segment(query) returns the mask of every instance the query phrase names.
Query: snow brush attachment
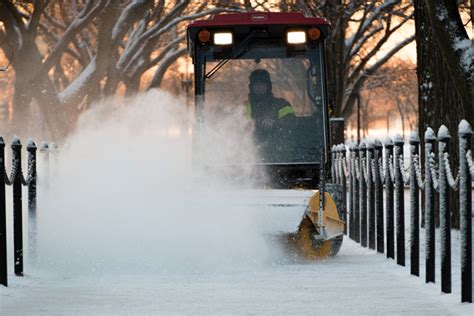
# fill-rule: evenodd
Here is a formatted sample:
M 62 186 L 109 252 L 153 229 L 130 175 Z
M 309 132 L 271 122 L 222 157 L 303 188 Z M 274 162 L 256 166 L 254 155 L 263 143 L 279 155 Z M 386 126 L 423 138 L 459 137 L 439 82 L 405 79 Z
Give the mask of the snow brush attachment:
M 279 236 L 279 241 L 286 253 L 296 258 L 311 260 L 323 259 L 337 254 L 342 244 L 344 228 L 344 222 L 340 219 L 336 204 L 329 193 L 325 192 L 324 197 L 323 209 L 321 206 L 320 192 L 318 190 L 310 199 L 304 215 L 296 232 Z

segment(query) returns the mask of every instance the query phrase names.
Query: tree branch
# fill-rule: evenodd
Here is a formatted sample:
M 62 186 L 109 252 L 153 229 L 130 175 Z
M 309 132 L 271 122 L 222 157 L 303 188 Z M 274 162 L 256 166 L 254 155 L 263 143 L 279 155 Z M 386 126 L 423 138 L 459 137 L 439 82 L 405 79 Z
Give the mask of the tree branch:
M 398 44 L 393 48 L 386 54 L 377 62 L 366 70 L 365 70 L 363 74 L 359 76 L 352 87 L 345 103 L 345 107 L 342 110 L 342 114 L 345 118 L 352 112 L 352 108 L 354 104 L 357 97 L 356 95 L 358 91 L 360 91 L 368 77 L 374 73 L 394 55 L 400 50 L 411 42 L 415 39 L 415 35 L 413 35 Z
M 43 63 L 41 69 L 37 72 L 42 72 L 47 71 L 53 66 L 58 58 L 60 58 L 61 54 L 72 40 L 75 34 L 76 34 L 83 28 L 89 24 L 100 12 L 105 6 L 107 1 L 102 0 L 94 4 L 92 4 L 96 1 L 89 0 L 79 14 L 69 26 L 66 30 L 61 40 L 54 47 L 51 52 Z
M 184 56 L 187 52 L 187 48 L 183 47 L 171 53 L 163 59 L 163 60 L 155 74 L 150 84 L 147 89 L 148 90 L 152 88 L 155 88 L 160 87 L 162 81 L 165 74 L 167 70 L 179 57 Z
M 33 13 L 29 22 L 28 21 L 27 30 L 32 33 L 33 38 L 35 38 L 37 33 L 37 29 L 41 16 L 49 2 L 49 0 L 39 0 L 35 2 L 35 5 Z
M 372 57 L 374 57 L 381 48 L 388 40 L 392 34 L 408 21 L 410 17 L 407 18 L 394 27 L 395 28 L 390 29 L 390 20 L 387 21 L 388 25 L 387 24 L 386 32 L 382 38 L 378 42 L 366 56 L 364 56 L 359 64 L 354 70 L 348 77 L 348 84 L 352 83 L 359 74 L 365 67 Z M 406 41 L 402 41 L 402 43 L 404 42 Z M 411 42 L 412 40 L 408 41 Z

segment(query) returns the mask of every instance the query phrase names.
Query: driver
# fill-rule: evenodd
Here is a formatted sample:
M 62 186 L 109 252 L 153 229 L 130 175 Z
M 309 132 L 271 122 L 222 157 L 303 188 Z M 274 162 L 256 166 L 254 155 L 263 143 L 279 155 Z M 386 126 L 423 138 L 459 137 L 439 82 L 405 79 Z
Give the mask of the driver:
M 249 79 L 249 98 L 246 106 L 245 113 L 248 118 L 252 118 L 255 124 L 255 135 L 260 144 L 271 139 L 282 142 L 282 131 L 290 131 L 296 119 L 292 106 L 286 99 L 274 97 L 272 90 L 272 83 L 268 71 L 262 69 L 258 69 L 251 72 Z

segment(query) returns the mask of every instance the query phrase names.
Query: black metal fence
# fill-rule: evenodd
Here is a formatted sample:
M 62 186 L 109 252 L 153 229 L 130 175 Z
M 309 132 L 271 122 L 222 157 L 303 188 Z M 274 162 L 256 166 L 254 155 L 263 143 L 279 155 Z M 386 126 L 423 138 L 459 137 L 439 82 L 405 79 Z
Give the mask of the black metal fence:
M 348 152 L 345 145 L 333 146 L 332 153 L 333 181 L 348 187 L 348 209 L 346 221 L 349 237 L 362 245 L 386 254 L 387 258 L 396 259 L 398 265 L 405 266 L 405 205 L 404 196 L 405 186 L 409 186 L 410 208 L 410 273 L 419 277 L 420 258 L 420 192 L 424 197 L 422 205 L 424 211 L 426 282 L 435 282 L 435 203 L 437 198 L 440 214 L 441 290 L 445 293 L 451 293 L 451 218 L 453 211 L 449 204 L 450 190 L 459 193 L 459 204 L 461 247 L 461 302 L 472 302 L 472 177 L 474 177 L 474 167 L 471 150 L 472 128 L 464 119 L 459 125 L 458 170 L 455 178 L 450 165 L 448 152 L 450 137 L 448 129 L 444 126 L 440 128 L 437 137 L 432 129 L 428 128 L 424 136 L 424 164 L 419 160 L 420 140 L 414 132 L 410 138 L 409 167 L 405 168 L 403 149 L 405 143 L 398 134 L 394 139 L 386 138 L 383 145 L 379 140 L 351 145 Z
M 8 286 L 7 261 L 7 222 L 6 185 L 12 186 L 13 198 L 13 226 L 14 262 L 14 273 L 18 276 L 23 276 L 24 271 L 23 246 L 23 205 L 22 187 L 26 185 L 28 192 L 28 211 L 30 227 L 29 234 L 29 241 L 30 248 L 34 249 L 36 238 L 36 220 L 37 198 L 37 159 L 36 154 L 37 148 L 34 142 L 30 140 L 26 148 L 28 155 L 28 163 L 27 178 L 24 177 L 22 169 L 22 144 L 18 138 L 14 138 L 11 145 L 12 154 L 11 167 L 11 173 L 7 175 L 5 163 L 5 143 L 2 137 L 0 137 L 0 284 Z

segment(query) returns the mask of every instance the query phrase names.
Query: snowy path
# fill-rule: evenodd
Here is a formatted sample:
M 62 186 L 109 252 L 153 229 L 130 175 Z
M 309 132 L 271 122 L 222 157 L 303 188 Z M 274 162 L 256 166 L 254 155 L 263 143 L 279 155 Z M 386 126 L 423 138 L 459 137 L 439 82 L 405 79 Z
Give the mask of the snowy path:
M 339 255 L 335 258 L 322 262 L 307 264 L 278 264 L 265 267 L 236 269 L 213 274 L 173 274 L 129 277 L 121 276 L 96 278 L 82 277 L 63 278 L 56 276 L 43 274 L 39 276 L 20 278 L 11 277 L 10 288 L 0 288 L 1 315 L 21 315 L 42 314 L 46 315 L 149 314 L 251 314 L 286 315 L 293 314 L 358 315 L 371 314 L 454 315 L 472 315 L 473 309 L 472 304 L 459 304 L 459 294 L 440 295 L 439 285 L 425 285 L 422 278 L 410 277 L 408 268 L 399 267 L 393 262 L 346 239 Z

